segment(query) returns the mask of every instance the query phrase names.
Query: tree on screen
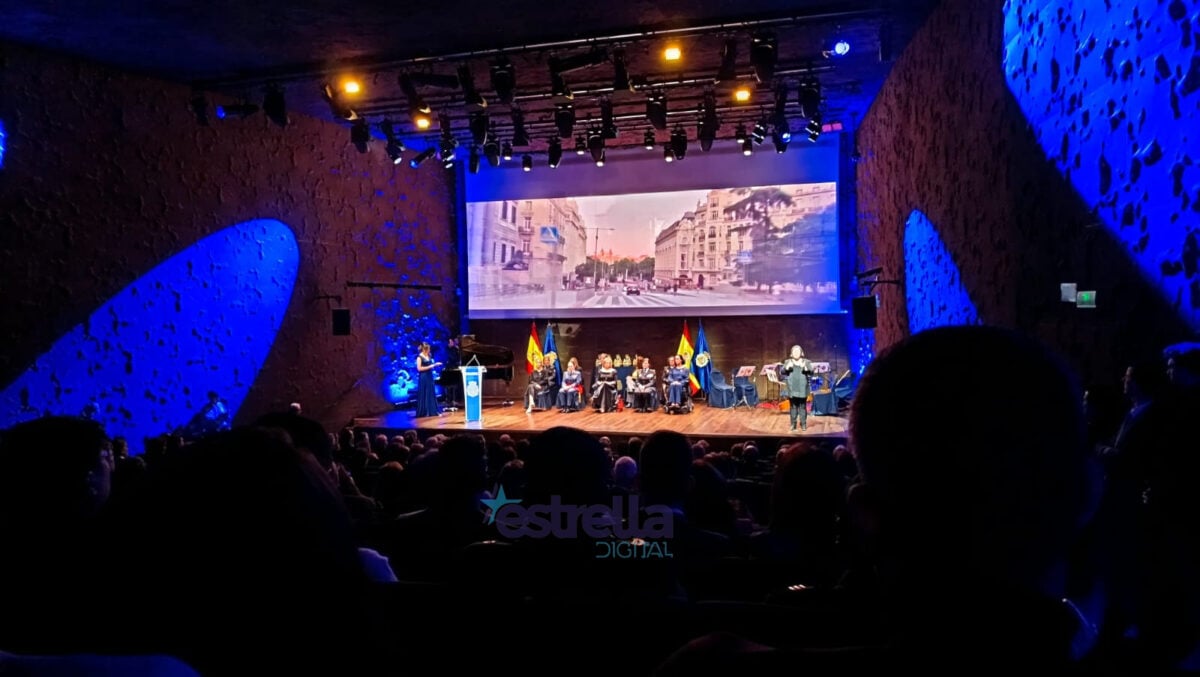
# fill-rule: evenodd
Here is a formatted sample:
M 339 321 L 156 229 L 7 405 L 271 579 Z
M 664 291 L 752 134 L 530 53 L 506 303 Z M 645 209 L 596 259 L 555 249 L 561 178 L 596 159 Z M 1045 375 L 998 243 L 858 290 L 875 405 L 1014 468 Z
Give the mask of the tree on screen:
M 790 224 L 776 226 L 771 217 L 771 212 L 793 205 L 792 197 L 777 187 L 762 188 L 742 188 L 734 191 L 736 195 L 745 196 L 737 202 L 725 208 L 724 212 L 749 221 L 748 229 L 751 245 L 751 259 L 748 263 L 740 264 L 746 283 L 755 284 L 759 291 L 765 283 L 771 292 L 773 286 L 794 278 L 794 267 L 788 255 L 783 253 L 790 245 L 794 231 Z

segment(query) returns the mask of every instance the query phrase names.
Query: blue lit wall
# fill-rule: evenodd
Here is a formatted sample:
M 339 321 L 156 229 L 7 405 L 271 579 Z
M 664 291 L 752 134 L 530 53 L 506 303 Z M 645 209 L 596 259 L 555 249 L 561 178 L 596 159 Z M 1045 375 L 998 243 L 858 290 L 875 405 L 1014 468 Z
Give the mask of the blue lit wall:
M 1200 220 L 1200 71 L 1197 43 L 1200 39 L 1200 2 L 1178 0 L 1010 0 L 1005 4 L 1004 62 L 1007 84 L 1036 132 L 1041 147 L 1108 228 L 1116 235 L 1139 266 L 1192 328 L 1200 328 L 1200 278 L 1197 224 Z
M 140 450 L 142 439 L 173 430 L 187 423 L 206 401 L 207 391 L 218 391 L 232 414 L 239 408 L 269 352 L 290 301 L 299 262 L 299 248 L 290 228 L 279 221 L 262 219 L 231 226 L 201 240 L 146 273 L 97 309 L 88 319 L 61 338 L 24 373 L 0 393 L 0 427 L 46 413 L 79 415 L 93 402 L 110 435 L 127 436 L 134 451 Z
M 938 326 L 974 324 L 979 323 L 979 315 L 963 284 L 961 274 L 952 256 L 933 223 L 920 210 L 913 210 L 905 222 L 903 243 L 904 259 L 904 295 L 910 332 L 914 333 Z
M 6 148 L 6 142 L 5 129 L 2 121 L 0 124 L 0 168 L 3 167 Z
M 429 291 L 400 291 L 400 296 L 385 300 L 378 300 L 364 306 L 364 310 L 374 310 L 380 326 L 379 337 L 383 349 L 379 366 L 384 379 L 384 397 L 393 404 L 403 404 L 415 399 L 418 374 L 415 364 L 421 342 L 430 342 L 434 360 L 445 363 L 447 355 L 445 346 L 451 332 L 439 319 L 434 311 Z

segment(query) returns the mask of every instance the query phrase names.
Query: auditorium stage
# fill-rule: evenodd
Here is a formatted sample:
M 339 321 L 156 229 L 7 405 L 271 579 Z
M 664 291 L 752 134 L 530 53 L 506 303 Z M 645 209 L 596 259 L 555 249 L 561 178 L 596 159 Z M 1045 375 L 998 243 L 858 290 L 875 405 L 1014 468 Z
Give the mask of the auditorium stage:
M 556 410 L 527 413 L 518 405 L 489 404 L 484 407 L 482 425 L 466 425 L 463 411 L 444 413 L 436 417 L 415 418 L 413 410 L 396 410 L 377 415 L 355 418 L 354 425 L 359 428 L 398 431 L 410 429 L 451 433 L 466 430 L 527 435 L 556 426 L 576 427 L 595 434 L 625 437 L 646 435 L 659 430 L 674 430 L 695 439 L 722 438 L 744 439 L 769 437 L 773 438 L 822 439 L 840 442 L 846 437 L 848 420 L 840 416 L 809 416 L 807 431 L 790 432 L 789 414 L 772 407 L 724 409 L 710 408 L 703 402 L 697 402 L 693 411 L 686 414 L 668 414 L 663 412 L 637 413 L 629 410 L 602 414 L 589 409 L 572 413 L 560 413 Z

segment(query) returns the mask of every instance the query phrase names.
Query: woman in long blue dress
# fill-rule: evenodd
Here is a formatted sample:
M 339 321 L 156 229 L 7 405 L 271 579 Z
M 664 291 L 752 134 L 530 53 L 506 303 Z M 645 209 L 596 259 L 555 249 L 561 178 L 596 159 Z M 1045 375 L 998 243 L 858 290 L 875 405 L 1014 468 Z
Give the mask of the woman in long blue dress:
M 431 356 L 431 346 L 427 343 L 421 343 L 419 350 L 419 355 L 416 362 L 419 374 L 418 381 L 416 418 L 435 416 L 440 413 L 435 390 L 434 369 L 442 366 L 442 362 L 435 362 Z

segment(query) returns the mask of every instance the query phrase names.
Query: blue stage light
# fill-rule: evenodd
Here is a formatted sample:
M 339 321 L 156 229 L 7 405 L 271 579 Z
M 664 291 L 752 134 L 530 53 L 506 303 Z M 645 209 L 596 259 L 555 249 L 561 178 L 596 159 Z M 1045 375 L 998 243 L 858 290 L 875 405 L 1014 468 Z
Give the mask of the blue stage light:
M 0 168 L 2 168 L 4 160 L 6 145 L 6 141 L 4 125 L 0 121 Z
M 976 307 L 968 295 L 959 270 L 934 224 L 920 211 L 914 210 L 907 219 L 904 232 L 905 292 L 909 332 L 914 333 L 939 326 L 977 324 L 981 321 Z
M 835 43 L 833 51 L 837 56 L 844 56 L 850 52 L 850 43 L 844 40 L 840 40 Z
M 1076 0 L 1015 0 L 1005 3 L 1004 58 L 1005 80 L 1047 156 L 1160 292 L 1194 328 L 1200 328 L 1200 271 L 1195 262 L 1196 215 L 1200 210 L 1200 157 L 1196 150 L 1195 130 L 1200 129 L 1200 108 L 1196 101 L 1200 78 L 1194 43 L 1188 39 L 1196 20 L 1182 2 L 1167 3 L 1156 0 L 1109 0 L 1099 12 L 1094 3 Z
M 290 302 L 299 262 L 299 249 L 291 230 L 279 221 L 263 219 L 228 227 L 189 246 L 132 282 L 54 344 L 28 370 L 0 392 L 0 428 L 46 414 L 79 415 L 86 412 L 104 425 L 109 435 L 127 437 L 132 453 L 141 452 L 143 439 L 168 433 L 188 424 L 206 402 L 208 391 L 217 391 L 232 416 L 239 409 L 268 354 Z

